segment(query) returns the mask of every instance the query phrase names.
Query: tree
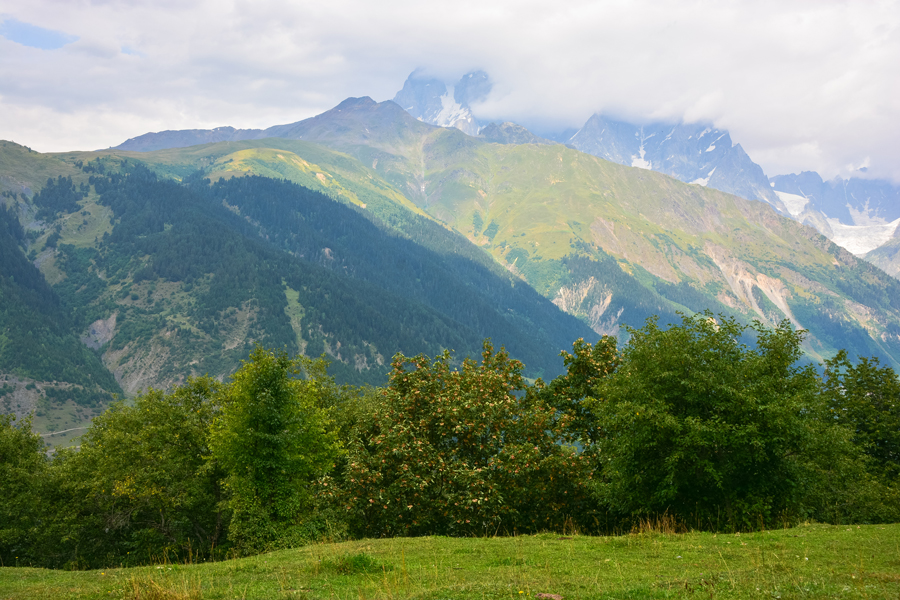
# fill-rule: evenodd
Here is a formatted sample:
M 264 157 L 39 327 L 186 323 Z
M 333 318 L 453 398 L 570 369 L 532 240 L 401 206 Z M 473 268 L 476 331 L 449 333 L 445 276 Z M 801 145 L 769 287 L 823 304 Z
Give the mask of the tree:
M 232 514 L 229 536 L 242 551 L 250 552 L 299 543 L 304 539 L 303 524 L 313 506 L 312 483 L 332 467 L 340 452 L 340 446 L 334 432 L 329 430 L 326 411 L 319 406 L 324 383 L 316 377 L 299 378 L 302 372 L 324 375 L 323 360 L 313 361 L 302 357 L 292 358 L 282 351 L 268 351 L 258 345 L 232 378 L 223 395 L 222 409 L 214 424 L 211 445 L 213 454 L 227 473 L 226 482 Z
M 856 365 L 849 362 L 846 351 L 842 350 L 833 358 L 825 362 L 826 369 L 823 390 L 828 404 L 829 416 L 837 423 L 848 426 L 852 431 L 854 443 L 860 446 L 872 460 L 877 473 L 892 484 L 900 483 L 900 380 L 891 367 L 882 367 L 878 359 L 861 357 Z
M 593 416 L 585 400 L 593 395 L 598 384 L 617 369 L 619 361 L 616 338 L 605 335 L 593 345 L 580 338 L 573 343 L 573 350 L 571 354 L 565 351 L 560 352 L 568 372 L 555 378 L 547 386 L 538 378 L 534 387 L 529 389 L 529 393 L 537 394 L 552 407 L 558 411 L 559 417 L 564 418 L 567 424 L 567 438 L 584 449 L 591 449 L 598 441 L 599 430 L 593 427 Z
M 523 364 L 511 359 L 503 349 L 495 353 L 489 341 L 485 341 L 480 364 L 466 358 L 458 370 L 453 370 L 449 351 L 432 360 L 423 354 L 409 359 L 401 354 L 394 356 L 388 387 L 382 391 L 381 404 L 373 411 L 370 424 L 352 443 L 344 480 L 346 508 L 358 523 L 358 533 L 369 536 L 441 534 L 466 535 L 561 528 L 567 518 L 586 514 L 586 462 L 571 448 L 559 444 L 557 412 L 534 395 L 524 395 Z
M 803 332 L 793 330 L 787 320 L 773 330 L 757 322 L 745 327 L 729 317 L 715 320 L 710 312 L 682 318 L 682 323 L 663 331 L 652 318 L 640 329 L 629 329 L 631 338 L 622 352 L 618 370 L 598 384 L 591 406 L 601 442 L 599 496 L 614 511 L 625 519 L 667 512 L 690 525 L 716 529 L 748 529 L 803 515 L 808 509 L 806 487 L 814 487 L 818 462 L 827 453 L 856 456 L 842 433 L 817 419 L 818 383 L 813 366 L 798 366 Z M 753 350 L 739 341 L 748 333 L 756 334 L 756 346 Z
M 222 385 L 209 377 L 188 380 L 170 393 L 152 389 L 136 397 L 132 406 L 119 401 L 94 420 L 91 427 L 81 440 L 80 451 L 57 451 L 45 496 L 48 503 L 48 526 L 35 541 L 42 546 L 42 564 L 51 566 L 103 567 L 124 562 L 145 563 L 167 556 L 173 560 L 212 556 L 215 550 L 224 550 L 228 514 L 223 512 L 222 472 L 211 459 L 209 448 L 209 428 L 216 413 Z
M 31 542 L 40 522 L 40 494 L 42 479 L 47 469 L 48 463 L 42 439 L 32 431 L 30 418 L 17 427 L 14 423 L 14 415 L 0 415 L 0 565 L 33 564 L 37 558 L 31 551 Z

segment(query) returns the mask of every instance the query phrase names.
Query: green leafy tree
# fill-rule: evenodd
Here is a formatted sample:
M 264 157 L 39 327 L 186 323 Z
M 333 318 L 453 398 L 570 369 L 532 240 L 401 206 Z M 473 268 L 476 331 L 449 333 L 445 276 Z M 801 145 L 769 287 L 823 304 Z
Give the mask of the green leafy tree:
M 314 505 L 313 482 L 332 468 L 340 452 L 340 445 L 329 425 L 326 410 L 320 406 L 327 382 L 320 381 L 324 374 L 324 360 L 314 361 L 301 357 L 291 358 L 285 352 L 269 351 L 257 346 L 243 365 L 234 375 L 223 396 L 222 409 L 214 425 L 211 446 L 213 454 L 227 473 L 227 485 L 232 516 L 229 537 L 245 553 L 299 543 L 305 540 L 304 521 L 310 517 Z M 299 378 L 304 371 L 319 377 Z
M 852 432 L 854 443 L 860 446 L 872 458 L 874 469 L 890 483 L 897 484 L 900 480 L 900 380 L 891 367 L 882 367 L 878 359 L 861 357 L 856 365 L 849 362 L 846 351 L 842 350 L 832 359 L 825 362 L 826 374 L 823 389 L 828 405 L 829 415 L 835 422 L 848 426 Z
M 222 509 L 222 473 L 210 458 L 209 429 L 216 412 L 221 385 L 210 377 L 189 380 L 169 394 L 152 389 L 136 398 L 132 407 L 120 401 L 94 420 L 90 429 L 82 438 L 80 451 L 59 451 L 44 496 L 50 508 L 48 526 L 35 541 L 42 547 L 43 563 L 50 566 L 99 567 L 127 562 L 146 563 L 166 556 L 171 560 L 215 556 L 215 550 L 225 546 L 227 515 Z
M 585 400 L 594 395 L 594 391 L 601 381 L 614 372 L 618 366 L 619 358 L 616 338 L 605 335 L 595 344 L 587 343 L 581 337 L 573 343 L 573 353 L 561 352 L 566 372 L 545 385 L 539 378 L 528 392 L 539 395 L 545 402 L 558 411 L 558 415 L 564 418 L 567 426 L 566 436 L 569 440 L 587 450 L 591 449 L 598 441 L 599 430 L 593 427 L 593 415 Z
M 30 420 L 25 420 L 18 426 L 14 424 L 14 415 L 0 415 L 0 565 L 11 566 L 18 564 L 34 564 L 38 558 L 32 552 L 32 541 L 36 531 L 40 526 L 40 491 L 43 478 L 46 474 L 48 463 L 42 439 L 32 431 Z
M 388 388 L 383 389 L 381 403 L 372 413 L 369 426 L 352 442 L 345 479 L 345 506 L 357 523 L 359 533 L 370 536 L 439 534 L 464 535 L 563 528 L 567 517 L 577 517 L 587 510 L 586 462 L 572 448 L 558 444 L 560 423 L 555 410 L 535 395 L 526 395 L 521 362 L 511 359 L 503 349 L 495 353 L 489 341 L 485 341 L 480 364 L 467 358 L 458 370 L 453 370 L 449 351 L 432 360 L 423 354 L 409 359 L 401 354 L 394 356 Z
M 611 510 L 625 519 L 668 512 L 690 525 L 716 529 L 745 529 L 780 523 L 813 510 L 807 488 L 821 490 L 821 477 L 828 471 L 820 462 L 844 457 L 854 466 L 856 453 L 841 431 L 817 420 L 818 379 L 812 366 L 800 366 L 802 334 L 785 321 L 772 330 L 757 322 L 747 327 L 726 316 L 716 321 L 710 312 L 682 317 L 682 323 L 663 331 L 652 318 L 642 329 L 628 329 L 632 337 L 622 351 L 619 368 L 599 384 L 591 404 L 602 443 L 599 466 L 603 475 L 598 494 Z M 749 348 L 740 341 L 749 331 L 756 334 L 756 348 Z

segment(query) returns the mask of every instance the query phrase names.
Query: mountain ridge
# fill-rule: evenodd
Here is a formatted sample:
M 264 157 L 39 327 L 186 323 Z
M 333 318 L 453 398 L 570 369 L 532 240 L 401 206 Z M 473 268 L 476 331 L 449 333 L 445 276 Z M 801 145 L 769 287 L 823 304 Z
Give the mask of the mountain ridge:
M 336 106 L 318 115 L 292 123 L 272 126 L 265 129 L 238 129 L 228 126 L 207 130 L 200 129 L 182 130 L 171 130 L 155 133 L 147 133 L 128 140 L 107 150 L 119 150 L 137 152 L 144 152 L 189 147 L 199 145 L 229 141 L 243 141 L 273 138 L 317 140 L 317 128 L 325 120 L 329 121 L 336 115 L 344 111 L 355 113 L 354 109 L 374 106 L 378 104 L 368 96 L 347 98 Z M 414 119 L 418 126 L 408 122 L 404 124 L 410 127 L 435 127 Z M 361 132 L 361 139 L 365 139 L 365 134 Z M 398 112 L 403 110 L 397 105 Z M 399 116 L 399 112 L 392 116 Z M 360 131 L 357 127 L 354 131 Z
M 523 278 L 559 307 L 580 318 L 598 333 L 615 333 L 621 324 L 637 324 L 651 314 L 674 315 L 676 310 L 694 311 L 712 306 L 748 318 L 754 315 L 771 323 L 785 317 L 814 332 L 809 351 L 815 356 L 828 356 L 837 342 L 834 332 L 842 331 L 858 342 L 855 351 L 893 356 L 895 315 L 889 301 L 874 299 L 867 304 L 829 271 L 837 266 L 849 268 L 854 287 L 889 285 L 800 226 L 787 226 L 775 213 L 698 185 L 685 185 L 657 172 L 620 166 L 560 145 L 501 145 L 419 121 L 395 103 L 362 98 L 349 99 L 320 115 L 270 132 L 302 138 L 302 144 L 323 144 L 359 161 L 357 181 L 383 181 L 377 189 L 393 191 L 384 206 L 406 201 L 423 213 L 457 231 L 489 253 L 498 265 Z M 182 152 L 162 151 L 155 155 L 177 163 L 200 152 L 205 158 L 193 163 L 218 178 L 266 170 L 281 173 L 292 160 L 295 175 L 323 185 L 341 177 L 315 171 L 313 164 L 298 156 L 296 160 L 265 148 L 288 143 L 260 139 L 238 142 L 251 155 L 238 155 L 215 143 Z M 873 321 L 865 311 L 886 311 Z M 148 160 L 149 155 L 130 154 L 135 159 Z M 806 300 L 811 284 L 816 291 Z
M 768 204 L 744 200 L 700 186 L 685 186 L 666 176 L 650 171 L 608 166 L 614 163 L 585 161 L 584 154 L 562 146 L 494 145 L 451 129 L 433 129 L 409 140 L 402 155 L 393 154 L 378 163 L 377 172 L 396 183 L 421 208 L 465 233 L 550 298 L 583 288 L 590 275 L 578 281 L 567 280 L 565 262 L 571 260 L 580 244 L 588 244 L 595 261 L 599 249 L 634 271 L 630 276 L 651 292 L 653 310 L 667 313 L 675 307 L 652 291 L 665 289 L 669 295 L 700 294 L 703 287 L 716 279 L 733 311 L 743 307 L 767 320 L 766 314 L 791 315 L 797 323 L 819 322 L 820 326 L 810 326 L 826 356 L 837 339 L 824 331 L 836 327 L 860 343 L 859 352 L 893 353 L 883 344 L 894 345 L 894 333 L 879 334 L 879 341 L 863 342 L 869 337 L 861 323 L 875 324 L 850 309 L 840 309 L 822 322 L 821 309 L 809 304 L 790 307 L 786 296 L 798 293 L 803 281 L 828 283 L 824 287 L 841 296 L 840 283 L 829 271 L 839 264 L 859 271 L 859 263 L 813 231 L 764 209 Z M 369 140 L 361 146 L 359 135 L 336 128 L 319 136 L 318 141 L 357 156 L 397 149 L 396 140 Z M 591 200 L 587 206 L 608 206 L 619 216 L 601 217 L 584 215 L 580 223 L 566 224 L 574 212 L 568 208 L 557 216 L 536 207 L 566 205 L 565 197 L 589 199 L 605 194 L 615 202 Z M 654 206 L 657 234 L 671 237 L 673 222 L 688 228 L 671 249 L 686 257 L 698 251 L 703 261 L 669 258 L 659 253 L 659 241 L 648 244 L 646 227 L 649 208 Z M 778 270 L 777 263 L 794 260 L 802 239 L 812 271 L 789 272 L 787 284 Z M 745 223 L 725 238 L 714 228 L 724 225 L 709 212 L 711 206 L 727 207 L 729 218 Z M 609 292 L 597 293 L 579 315 L 590 323 L 590 314 L 607 311 L 616 302 L 606 299 Z M 895 286 L 897 281 L 880 279 L 875 271 L 863 270 L 852 276 L 860 285 Z M 503 204 L 536 195 L 546 199 L 528 204 L 536 209 L 507 204 L 499 213 L 509 215 L 498 222 L 493 215 L 501 196 Z M 704 246 L 696 244 L 692 236 L 707 235 L 703 223 L 712 227 L 713 236 Z M 540 226 L 522 243 L 515 239 L 521 227 L 527 232 L 532 223 Z M 602 182 L 615 171 L 623 187 Z M 579 182 L 551 191 L 567 181 L 568 176 Z M 700 278 L 686 275 L 692 270 L 708 273 Z M 620 213 L 624 205 L 632 206 L 630 217 Z M 609 234 L 601 234 L 604 219 L 610 224 Z M 503 183 L 508 174 L 525 179 Z M 559 297 L 575 315 L 580 310 Z M 684 197 L 684 203 L 672 204 L 672 197 Z M 738 278 L 730 280 L 728 273 L 738 269 Z M 897 320 L 896 313 L 878 328 Z M 365 108 L 372 114 L 382 103 Z M 762 241 L 773 234 L 781 241 Z M 587 172 L 597 172 L 588 179 L 580 181 Z M 616 222 L 632 224 L 621 230 Z M 874 276 L 877 283 L 862 283 Z M 681 286 L 678 291 L 664 287 Z

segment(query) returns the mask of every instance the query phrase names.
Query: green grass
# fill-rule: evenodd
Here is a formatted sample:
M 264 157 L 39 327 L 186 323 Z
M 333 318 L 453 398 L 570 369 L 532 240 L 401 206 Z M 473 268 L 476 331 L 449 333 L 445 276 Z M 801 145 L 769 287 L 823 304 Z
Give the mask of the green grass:
M 501 538 L 399 538 L 316 545 L 225 562 L 195 565 L 162 564 L 146 567 L 74 572 L 8 567 L 0 570 L 0 599 L 76 598 L 263 599 L 295 598 L 374 599 L 562 598 L 569 600 L 580 598 L 897 598 L 900 594 L 900 525 L 846 526 L 807 525 L 791 529 L 738 535 L 641 533 L 615 537 L 564 536 L 557 534 Z
M 79 247 L 94 247 L 105 233 L 111 233 L 113 227 L 111 221 L 113 216 L 110 208 L 97 204 L 98 196 L 92 192 L 87 199 L 81 202 L 82 210 L 62 217 L 58 222 L 62 224 L 60 243 L 70 244 Z
M 58 155 L 37 153 L 24 146 L 8 141 L 0 140 L 0 190 L 5 191 L 9 190 L 19 194 L 24 192 L 23 187 L 27 189 L 27 193 L 29 197 L 43 187 L 48 178 L 55 178 L 59 176 L 71 176 L 77 184 L 89 178 L 72 164 L 59 159 Z
M 81 436 L 87 431 L 94 417 L 107 407 L 100 408 L 80 407 L 70 400 L 60 404 L 45 401 L 40 410 L 41 414 L 33 416 L 33 427 L 35 432 L 42 434 L 43 440 L 52 447 L 59 448 L 79 445 Z

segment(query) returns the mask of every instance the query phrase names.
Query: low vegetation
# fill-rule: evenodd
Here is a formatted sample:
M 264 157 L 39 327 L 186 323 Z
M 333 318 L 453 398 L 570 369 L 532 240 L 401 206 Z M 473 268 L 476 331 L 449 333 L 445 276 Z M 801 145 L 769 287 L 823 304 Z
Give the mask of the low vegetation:
M 458 537 L 535 534 L 546 531 L 605 534 L 658 526 L 726 534 L 764 531 L 810 521 L 849 524 L 892 523 L 900 517 L 898 486 L 900 412 L 897 374 L 872 359 L 851 365 L 842 354 L 827 364 L 823 375 L 800 362 L 802 335 L 785 322 L 773 330 L 758 324 L 748 327 L 710 313 L 682 317 L 682 323 L 662 330 L 652 319 L 620 349 L 609 336 L 592 345 L 579 339 L 564 357 L 568 372 L 547 383 L 523 380 L 523 365 L 485 340 L 481 361 L 466 359 L 455 369 L 447 352 L 436 357 L 395 355 L 387 387 L 340 387 L 326 374 L 325 363 L 256 348 L 228 383 L 198 377 L 169 393 L 152 390 L 138 396 L 133 405 L 118 403 L 94 421 L 77 451 L 63 450 L 48 459 L 28 422 L 17 426 L 6 416 L 0 424 L 0 557 L 3 563 L 76 569 L 151 564 L 163 558 L 178 563 L 223 559 L 300 546 L 316 541 L 439 535 Z

